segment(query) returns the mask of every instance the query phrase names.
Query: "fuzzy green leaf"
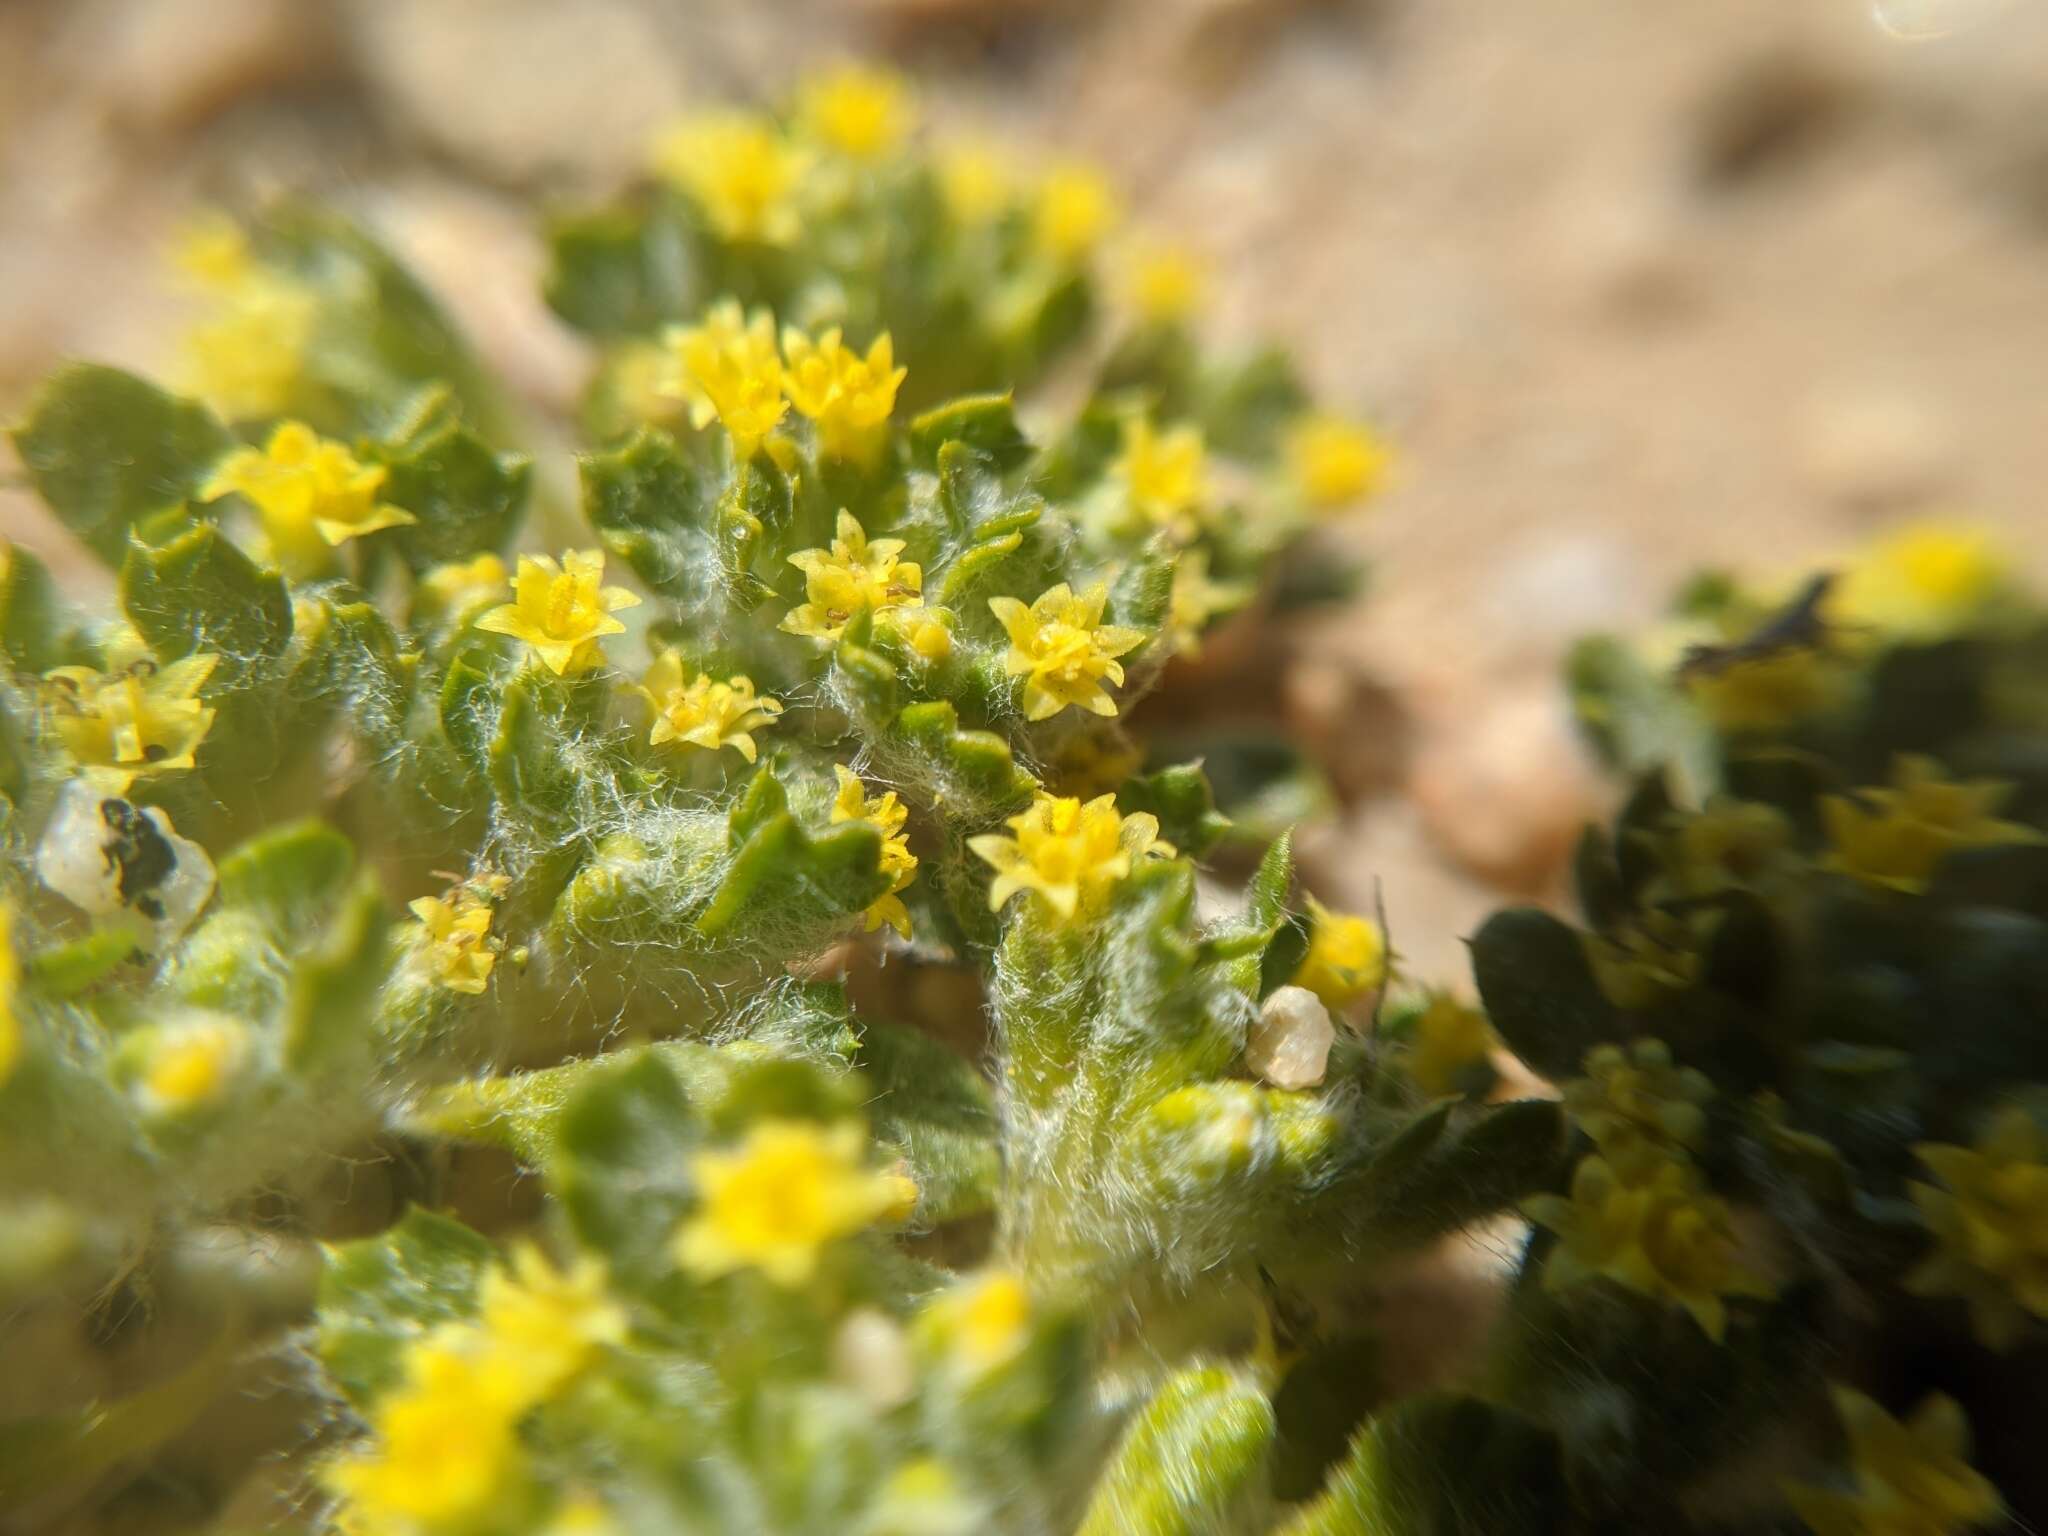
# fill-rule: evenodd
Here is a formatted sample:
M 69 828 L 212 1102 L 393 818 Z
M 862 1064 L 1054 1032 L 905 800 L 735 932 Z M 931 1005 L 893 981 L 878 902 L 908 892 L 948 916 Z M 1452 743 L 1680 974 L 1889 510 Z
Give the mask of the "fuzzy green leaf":
M 1471 941 L 1474 977 L 1485 1011 L 1507 1044 L 1531 1068 L 1556 1081 L 1575 1075 L 1588 1049 L 1620 1035 L 1619 1016 L 1596 982 L 1579 934 L 1558 919 L 1532 907 L 1496 912 Z
M 1129 1425 L 1099 1480 L 1077 1536 L 1193 1536 L 1233 1527 L 1232 1516 L 1255 1496 L 1275 1429 L 1273 1405 L 1257 1387 L 1221 1365 L 1188 1369 L 1169 1379 Z
M 494 1252 L 488 1239 L 457 1220 L 415 1207 L 387 1232 L 333 1248 L 317 1296 L 317 1352 L 334 1382 L 357 1407 L 362 1408 L 399 1381 L 403 1349 L 444 1323 L 472 1315 L 477 1288 Z
M 673 1269 L 669 1244 L 693 1198 L 688 1158 L 700 1141 L 700 1126 L 684 1088 L 671 1067 L 652 1052 L 642 1051 L 606 1061 L 601 1070 L 592 1072 L 564 1107 L 558 1129 L 554 1189 L 581 1242 L 605 1255 L 619 1277 L 642 1285 L 662 1279 Z
M 437 384 L 423 391 L 408 404 L 395 428 L 369 451 L 371 459 L 388 467 L 384 499 L 413 513 L 418 522 L 392 531 L 392 538 L 415 570 L 442 562 L 468 558 L 487 550 L 502 550 L 521 522 L 530 488 L 531 463 L 524 455 L 496 453 L 463 419 L 452 391 Z
M 59 370 L 38 390 L 25 423 L 13 433 L 15 445 L 39 494 L 65 524 L 107 562 L 118 562 L 127 546 L 129 529 L 139 520 L 189 502 L 216 462 L 235 445 L 224 426 L 198 403 L 176 397 L 129 373 L 94 364 L 75 364 Z
M 163 662 L 197 652 L 213 652 L 221 657 L 209 685 L 212 691 L 227 692 L 248 686 L 283 654 L 293 634 L 293 611 L 285 584 L 276 572 L 261 570 L 212 524 L 200 524 L 159 546 L 131 543 L 120 576 L 121 603 L 128 617 Z
M 920 1190 L 918 1217 L 936 1224 L 989 1209 L 1001 1170 L 993 1089 L 972 1065 L 917 1031 L 878 1022 L 867 1023 L 857 1058 L 873 1094 L 869 1109 L 874 1135 L 903 1149 Z

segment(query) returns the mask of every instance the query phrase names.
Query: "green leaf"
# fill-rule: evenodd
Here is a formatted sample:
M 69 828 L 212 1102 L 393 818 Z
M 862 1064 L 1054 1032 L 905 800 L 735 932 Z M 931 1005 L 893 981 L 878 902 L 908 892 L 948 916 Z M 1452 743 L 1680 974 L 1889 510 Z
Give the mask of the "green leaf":
M 443 735 L 462 762 L 479 775 L 488 773 L 490 761 L 490 744 L 495 734 L 498 710 L 497 687 L 490 674 L 460 655 L 450 663 L 441 688 L 439 703 L 439 719 Z
M 847 821 L 814 833 L 807 831 L 792 813 L 774 804 L 781 787 L 765 774 L 756 776 L 746 796 L 733 810 L 732 833 L 736 848 L 730 867 L 694 925 L 704 936 L 749 935 L 754 928 L 787 934 L 793 926 L 813 924 L 857 912 L 886 891 L 890 880 L 878 870 L 883 835 L 866 821 Z
M 219 862 L 217 874 L 222 904 L 254 911 L 288 944 L 319 925 L 333 909 L 354 867 L 354 849 L 346 837 L 319 821 L 310 819 L 274 828 L 246 841 Z
M 991 1207 L 1001 1170 L 993 1089 L 972 1065 L 918 1031 L 876 1021 L 866 1025 L 857 1060 L 874 1093 L 869 1108 L 874 1135 L 903 1149 L 920 1190 L 918 1217 L 934 1224 L 981 1212 Z
M 374 879 L 365 873 L 316 944 L 296 961 L 284 1005 L 283 1043 L 286 1065 L 301 1073 L 319 1072 L 345 1059 L 370 1041 L 375 1000 L 390 965 L 391 945 L 387 912 Z
M 1595 979 L 1579 934 L 1554 916 L 1533 908 L 1516 908 L 1494 913 L 1470 942 L 1475 981 L 1486 1012 L 1509 1047 L 1534 1070 L 1556 1082 L 1575 1075 L 1588 1049 L 1619 1037 L 1622 1022 Z
M 554 1189 L 581 1243 L 605 1255 L 616 1275 L 643 1286 L 664 1279 L 673 1271 L 670 1243 L 693 1198 L 688 1159 L 700 1142 L 700 1123 L 675 1072 L 658 1055 L 642 1050 L 608 1061 L 582 1084 L 563 1111 L 558 1132 Z
M 116 927 L 104 928 L 36 952 L 27 962 L 27 975 L 36 989 L 51 998 L 71 998 L 86 992 L 119 969 L 137 953 L 133 932 Z
M 284 653 L 293 633 L 293 612 L 285 584 L 275 571 L 262 571 L 212 524 L 200 524 L 159 546 L 131 543 L 120 574 L 121 603 L 128 617 L 163 662 L 197 652 L 214 652 L 221 658 L 210 683 L 211 692 L 230 692 L 250 685 Z
M 717 555 L 709 528 L 712 514 L 710 491 L 700 468 L 684 456 L 674 438 L 656 429 L 643 428 L 615 450 L 582 455 L 579 461 L 585 515 L 609 553 L 625 562 L 650 588 L 692 607 L 714 589 Z
M 399 1381 L 403 1349 L 443 1324 L 473 1315 L 477 1288 L 494 1252 L 488 1239 L 457 1220 L 414 1207 L 388 1232 L 332 1248 L 317 1294 L 317 1351 L 331 1379 L 360 1410 Z
M 1129 1425 L 1099 1479 L 1076 1536 L 1194 1536 L 1235 1527 L 1233 1518 L 1255 1495 L 1275 1431 L 1274 1411 L 1264 1392 L 1226 1367 L 1205 1366 L 1184 1370 L 1167 1381 Z
M 1017 424 L 1012 395 L 1004 393 L 959 398 L 914 418 L 909 428 L 912 460 L 922 468 L 937 471 L 941 468 L 942 449 L 953 443 L 961 444 L 1000 474 L 1016 469 L 1029 459 L 1034 449 Z
M 579 772 L 567 755 L 568 737 L 552 707 L 555 682 L 530 670 L 515 676 L 503 686 L 495 731 L 488 750 L 489 776 L 500 804 L 531 821 L 559 824 L 569 816 L 576 800 Z
M 1168 766 L 1150 774 L 1129 779 L 1116 792 L 1117 807 L 1126 815 L 1141 812 L 1152 814 L 1159 822 L 1161 835 L 1183 854 L 1200 860 L 1230 828 L 1230 820 L 1216 811 L 1213 793 L 1199 761 Z
M 606 210 L 555 220 L 548 230 L 549 263 L 543 290 L 547 303 L 567 324 L 602 338 L 643 334 L 692 312 L 698 306 L 697 253 L 686 232 L 658 208 Z
M 391 537 L 415 571 L 443 562 L 473 557 L 483 551 L 502 551 L 522 521 L 530 488 L 531 462 L 523 455 L 497 453 L 462 419 L 458 402 L 447 386 L 435 384 L 416 395 L 384 442 L 370 446 L 370 458 L 389 469 L 382 498 L 415 514 L 416 524 L 392 530 Z
M 72 364 L 51 375 L 34 396 L 26 422 L 11 435 L 37 492 L 73 532 L 109 563 L 119 560 L 128 543 L 129 528 L 138 520 L 188 503 L 217 461 L 235 445 L 226 428 L 198 403 L 173 396 L 129 373 L 100 365 Z
M 0 539 L 0 647 L 17 670 L 37 674 L 76 659 L 80 647 L 74 619 L 63 602 L 44 564 L 25 548 Z

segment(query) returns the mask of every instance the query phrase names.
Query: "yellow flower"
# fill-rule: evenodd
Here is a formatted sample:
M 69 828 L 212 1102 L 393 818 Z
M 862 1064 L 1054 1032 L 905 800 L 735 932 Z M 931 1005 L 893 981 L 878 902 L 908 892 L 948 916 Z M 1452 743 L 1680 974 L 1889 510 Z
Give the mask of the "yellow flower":
M 1116 715 L 1117 707 L 1103 686 L 1104 680 L 1121 687 L 1126 675 L 1118 659 L 1145 642 L 1144 632 L 1101 623 L 1108 592 L 1101 582 L 1077 596 L 1064 581 L 1046 591 L 1028 608 L 1017 598 L 1005 596 L 989 599 L 989 608 L 1006 631 L 1011 644 L 1003 662 L 1007 676 L 1025 678 L 1022 700 L 1027 720 L 1038 721 L 1054 717 L 1072 705 L 1106 717 Z
M 740 1269 L 758 1268 L 779 1286 L 795 1287 L 810 1279 L 825 1245 L 862 1229 L 901 1204 L 901 1180 L 860 1166 L 865 1139 L 859 1125 L 844 1123 L 829 1129 L 807 1121 L 767 1120 L 755 1125 L 735 1150 L 697 1153 L 690 1162 L 700 1195 L 700 1210 L 676 1234 L 675 1253 L 683 1268 L 703 1279 Z
M 247 1053 L 247 1033 L 234 1018 L 208 1015 L 154 1030 L 143 1042 L 134 1092 L 148 1113 L 174 1116 L 204 1107 L 220 1099 Z
M 1545 1289 L 1561 1290 L 1601 1276 L 1647 1296 L 1683 1306 L 1710 1338 L 1719 1343 L 1726 1329 L 1725 1296 L 1769 1297 L 1774 1288 L 1743 1266 L 1725 1202 L 1707 1193 L 1696 1171 L 1682 1162 L 1660 1162 L 1640 1182 L 1627 1182 L 1604 1158 L 1592 1154 L 1579 1161 L 1569 1198 L 1546 1194 L 1523 1201 L 1522 1210 L 1531 1220 L 1557 1233 L 1559 1240 L 1545 1264 Z
M 797 118 L 811 136 L 849 158 L 866 161 L 881 159 L 899 148 L 914 127 L 915 116 L 905 82 L 891 73 L 855 66 L 841 66 L 805 81 L 797 93 Z
M 1971 1527 L 1990 1524 L 2004 1514 L 2004 1504 L 1995 1486 L 1969 1465 L 1970 1441 L 1967 1418 L 1954 1400 L 1938 1393 L 1925 1398 L 1903 1425 L 1869 1397 L 1837 1385 L 1830 1391 L 1849 1438 L 1854 1487 L 1853 1492 L 1788 1482 L 1784 1489 L 1797 1514 L 1818 1536 L 1955 1536 Z
M 1103 175 L 1090 165 L 1071 163 L 1052 168 L 1039 182 L 1032 212 L 1032 232 L 1035 244 L 1050 260 L 1067 265 L 1077 264 L 1088 255 L 1115 223 L 1119 213 L 1116 197 Z
M 806 150 L 789 142 L 772 122 L 755 114 L 723 113 L 692 119 L 670 130 L 657 141 L 654 154 L 655 170 L 694 198 L 714 231 L 726 241 L 789 245 L 799 234 L 798 194 L 811 160 Z
M 1847 676 L 1840 658 L 1810 648 L 1794 647 L 1736 661 L 1715 670 L 1688 672 L 1683 685 L 1715 726 L 1727 731 L 1771 731 L 1793 725 L 1829 710 L 1841 700 Z
M 1916 1182 L 1908 1190 L 1936 1239 L 1936 1251 L 1906 1278 L 1906 1289 L 1924 1296 L 1962 1296 L 1969 1305 L 1974 1334 L 1988 1349 L 2007 1350 L 2022 1336 L 2028 1316 L 2048 1321 L 2048 1140 L 2025 1109 L 2008 1105 L 1985 1129 L 1974 1149 L 1944 1144 L 1919 1144 L 1913 1150 L 1947 1188 Z
M 509 592 L 509 577 L 504 561 L 496 554 L 487 552 L 467 561 L 446 563 L 430 569 L 420 577 L 414 600 L 423 611 L 460 619 L 479 606 L 501 602 Z
M 1649 1007 L 1668 994 L 1688 989 L 1698 979 L 1704 964 L 1707 943 L 1721 919 L 1718 909 L 1701 908 L 1680 912 L 1655 907 L 1620 923 L 1609 934 L 1585 934 L 1582 941 L 1596 980 L 1604 995 L 1619 1008 L 1638 1009 Z
M 1030 1341 L 1033 1316 L 1032 1298 L 1021 1276 L 1000 1268 L 963 1279 L 925 1305 L 918 1330 L 938 1344 L 947 1357 L 974 1375 L 984 1374 L 1017 1359 Z
M 499 1354 L 477 1350 L 468 1330 L 432 1335 L 407 1351 L 407 1380 L 378 1403 L 371 1422 L 378 1441 L 373 1450 L 330 1467 L 327 1480 L 367 1520 L 453 1526 L 475 1519 L 512 1483 L 520 1458 L 514 1422 L 530 1403 L 523 1394 L 520 1374 Z
M 183 378 L 190 389 L 231 420 L 249 420 L 278 415 L 285 410 L 298 390 L 318 316 L 316 294 L 296 281 L 255 267 L 248 259 L 245 241 L 239 253 L 220 242 L 210 252 L 193 252 L 191 270 L 211 273 L 206 282 L 217 290 L 214 310 L 190 329 L 184 340 Z
M 566 551 L 560 563 L 546 556 L 520 556 L 511 602 L 490 610 L 475 621 L 475 628 L 525 641 L 550 671 L 560 675 L 576 675 L 602 663 L 601 637 L 624 632 L 626 625 L 611 616 L 614 612 L 639 605 L 640 598 L 624 588 L 600 586 L 606 560 L 601 550 Z
M 376 499 L 389 474 L 385 466 L 361 464 L 343 443 L 322 438 L 303 422 L 289 421 L 277 425 L 264 448 L 243 447 L 225 457 L 197 493 L 203 502 L 238 493 L 256 508 L 273 549 L 294 571 L 316 572 L 325 561 L 325 550 L 370 533 L 418 522 L 413 513 Z
M 1208 286 L 1208 266 L 1187 248 L 1165 245 L 1150 245 L 1138 248 L 1129 258 L 1126 282 L 1130 303 L 1142 320 L 1157 327 L 1178 324 L 1191 318 L 1201 305 Z
M 1481 1090 L 1492 1077 L 1491 1058 L 1500 1041 L 1484 1012 L 1461 1003 L 1449 993 L 1436 993 L 1415 1022 L 1407 1056 L 1408 1072 L 1423 1093 L 1433 1098 L 1472 1092 L 1476 1081 Z
M 864 909 L 866 931 L 875 932 L 885 921 L 905 940 L 911 935 L 910 915 L 899 894 L 915 880 L 919 861 L 910 850 L 904 829 L 909 812 L 893 790 L 869 799 L 861 779 L 844 764 L 833 765 L 839 788 L 830 815 L 831 822 L 864 821 L 880 830 L 884 838 L 879 867 L 891 880 L 890 890 Z
M 160 667 L 145 656 L 106 674 L 82 666 L 56 668 L 46 674 L 44 691 L 53 728 L 68 754 L 96 788 L 123 795 L 135 780 L 193 768 L 196 750 L 208 733 L 217 713 L 196 697 L 220 660 L 215 653 L 198 653 Z
M 756 694 L 751 679 L 739 674 L 722 683 L 701 672 L 685 685 L 682 659 L 673 651 L 663 651 L 655 658 L 638 690 L 653 706 L 654 716 L 648 744 L 658 746 L 671 742 L 712 750 L 730 746 L 748 763 L 757 761 L 757 744 L 751 732 L 772 723 L 784 710 L 781 700 Z
M 1129 505 L 1139 518 L 1185 542 L 1197 532 L 1197 516 L 1207 495 L 1205 444 L 1199 428 L 1184 424 L 1159 434 L 1146 419 L 1126 420 L 1122 430 L 1122 453 L 1110 464 L 1110 473 L 1122 486 Z
M 1878 542 L 1848 568 L 1829 595 L 1827 609 L 1832 622 L 1873 627 L 1889 635 L 1918 640 L 1939 639 L 1962 631 L 1981 618 L 2002 594 L 2008 578 L 2008 566 L 1990 535 L 1979 529 L 1929 522 L 1904 527 Z
M 790 612 L 779 626 L 784 632 L 836 641 L 850 619 L 865 608 L 878 613 L 892 609 L 917 607 L 923 575 L 918 564 L 899 561 L 905 542 L 897 539 L 868 540 L 860 523 L 846 509 L 840 509 L 830 549 L 805 549 L 787 557 L 805 576 L 807 601 Z
M 1295 421 L 1286 434 L 1283 451 L 1289 477 L 1299 496 L 1313 508 L 1332 509 L 1367 497 L 1382 486 L 1392 459 L 1386 445 L 1365 425 L 1329 414 L 1312 414 Z
M 1712 1083 L 1696 1069 L 1675 1067 L 1667 1046 L 1661 1040 L 1642 1038 L 1626 1047 L 1606 1044 L 1588 1052 L 1583 1065 L 1587 1076 L 1561 1084 L 1563 1103 L 1578 1127 L 1587 1133 L 1611 1165 L 1629 1175 L 1646 1169 L 1656 1161 L 1684 1157 L 1703 1143 L 1707 1125 L 1704 1105 L 1714 1097 Z
M 16 1004 L 20 977 L 20 962 L 14 946 L 14 915 L 11 907 L 0 905 L 0 1087 L 4 1085 L 12 1074 L 19 1059 L 22 1037 L 22 1028 Z
M 420 924 L 416 961 L 436 984 L 459 993 L 478 996 L 485 991 L 501 946 L 491 935 L 492 899 L 507 883 L 502 875 L 466 882 L 451 892 L 449 898 L 421 897 L 408 904 Z
M 821 448 L 829 455 L 858 462 L 870 462 L 882 440 L 880 429 L 889 417 L 907 369 L 894 365 L 892 339 L 886 331 L 875 339 L 864 356 L 843 344 L 840 328 L 832 326 L 814 342 L 797 329 L 787 328 L 783 332 L 784 388 L 799 412 L 817 423 Z
M 1168 642 L 1174 654 L 1192 657 L 1199 653 L 1201 636 L 1212 620 L 1241 606 L 1251 595 L 1251 588 L 1245 583 L 1216 582 L 1210 579 L 1208 551 L 1192 548 L 1179 554 L 1175 563 L 1166 631 Z
M 1793 838 L 1789 820 L 1773 806 L 1716 796 L 1696 813 L 1681 814 L 1662 849 L 1664 866 L 1658 889 L 1677 898 L 1705 898 L 1735 888 L 1753 889 L 1790 863 Z
M 993 222 L 1009 208 L 1013 194 L 1013 177 L 1007 159 L 987 144 L 962 143 L 941 151 L 936 159 L 936 173 L 941 196 L 952 218 L 960 224 L 974 226 Z
M 1820 805 L 1831 848 L 1823 864 L 1877 886 L 1913 893 L 1924 890 L 1936 866 L 1948 854 L 1962 848 L 2040 842 L 2041 834 L 2028 826 L 1996 819 L 1992 813 L 2010 796 L 2011 785 L 1993 780 L 1953 782 L 1942 779 L 1940 765 L 1927 757 L 1903 755 L 1895 763 L 1893 787 L 1859 789 L 1851 795 L 1826 796 Z
M 1378 991 L 1387 981 L 1389 961 L 1384 932 L 1376 922 L 1365 917 L 1329 909 L 1312 896 L 1307 899 L 1310 918 L 1309 947 L 1291 982 L 1311 990 L 1334 1012 L 1367 995 Z
M 173 265 L 195 286 L 228 292 L 257 273 L 256 265 L 246 231 L 236 220 L 216 210 L 205 212 L 185 224 L 177 233 L 172 252 Z
M 716 380 L 780 377 L 781 362 L 776 347 L 774 314 L 764 306 L 747 313 L 736 299 L 726 297 L 710 306 L 696 325 L 671 327 L 663 334 L 661 350 L 662 363 L 651 386 L 659 394 L 685 403 L 692 426 L 701 430 L 720 415 L 718 406 L 699 379 L 700 374 Z
M 997 871 L 990 892 L 990 909 L 998 912 L 1017 891 L 1034 891 L 1062 919 L 1072 919 L 1078 912 L 1095 907 L 1141 858 L 1174 856 L 1174 848 L 1159 839 L 1157 819 L 1148 813 L 1118 814 L 1113 795 L 1105 794 L 1087 802 L 1039 793 L 1030 809 L 1007 820 L 1015 835 L 989 834 L 968 838 L 968 848 Z
M 664 341 L 676 364 L 659 387 L 688 404 L 693 425 L 701 429 L 715 416 L 731 435 L 737 459 L 749 460 L 787 413 L 784 369 L 775 345 L 773 313 L 762 307 L 745 316 L 736 300 L 726 299 L 712 306 L 698 326 L 670 329 Z
M 536 1247 L 525 1244 L 513 1251 L 511 1270 L 495 1266 L 485 1274 L 480 1289 L 480 1346 L 520 1375 L 518 1392 L 533 1403 L 547 1399 L 581 1371 L 601 1346 L 620 1343 L 626 1336 L 627 1314 L 607 1293 L 604 1265 L 591 1257 L 580 1257 L 568 1272 L 556 1270 Z

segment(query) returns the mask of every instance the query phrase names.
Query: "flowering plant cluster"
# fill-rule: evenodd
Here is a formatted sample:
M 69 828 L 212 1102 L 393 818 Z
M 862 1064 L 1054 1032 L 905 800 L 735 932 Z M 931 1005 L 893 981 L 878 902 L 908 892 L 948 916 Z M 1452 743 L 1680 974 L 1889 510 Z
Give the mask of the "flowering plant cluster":
M 713 1532 L 1010 1533 L 1947 1532 L 2045 1508 L 2028 1445 L 2048 1301 L 2048 1143 L 2038 1101 L 2048 906 L 2037 761 L 2036 614 L 1978 547 L 1917 533 L 1809 602 L 1700 583 L 1688 657 L 1590 642 L 1574 673 L 1587 724 L 1642 787 L 1576 862 L 1586 926 L 1528 909 L 1496 915 L 1473 941 L 1481 1008 L 1400 983 L 1382 923 L 1297 893 L 1288 838 L 1256 839 L 1138 710 L 1214 625 L 1317 563 L 1318 523 L 1377 488 L 1387 455 L 1364 426 L 1315 408 L 1279 353 L 1217 360 L 1196 342 L 1202 272 L 1184 253 L 1123 245 L 1113 190 L 1084 167 L 1029 173 L 985 149 L 924 150 L 903 83 L 850 67 L 808 82 L 776 113 L 720 112 L 663 135 L 631 197 L 552 226 L 547 300 L 593 344 L 577 522 L 533 497 L 517 416 L 419 285 L 353 226 L 291 206 L 198 228 L 181 255 L 202 312 L 174 388 L 82 364 L 47 381 L 13 436 L 33 490 L 114 576 L 113 611 L 81 616 L 24 548 L 0 568 L 0 1359 L 0 1527 L 303 1529 L 367 1536 Z M 1389 1266 L 1474 1229 L 1527 1232 L 1504 1317 L 1457 1388 L 1403 1393 L 1378 1326 Z M 1516 1099 L 1510 1048 L 1561 1090 Z

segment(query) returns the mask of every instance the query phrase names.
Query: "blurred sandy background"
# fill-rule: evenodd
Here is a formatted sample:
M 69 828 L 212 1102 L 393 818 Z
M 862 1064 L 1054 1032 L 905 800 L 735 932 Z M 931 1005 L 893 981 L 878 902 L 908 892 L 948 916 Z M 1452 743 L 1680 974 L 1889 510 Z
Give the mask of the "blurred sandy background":
M 1346 753 L 1393 765 L 1315 844 L 1328 894 L 1366 905 L 1382 880 L 1398 945 L 1424 973 L 1462 974 L 1458 940 L 1504 892 L 1542 893 L 1600 785 L 1575 748 L 1555 687 L 1557 657 L 1573 634 L 1645 620 L 1680 573 L 1702 560 L 1772 567 L 1815 557 L 1901 518 L 1953 510 L 2002 529 L 2044 566 L 2041 487 L 2048 474 L 2048 30 L 2045 0 L 1534 0 L 1126 0 L 809 0 L 0 0 L 0 417 L 62 356 L 161 367 L 181 321 L 160 257 L 172 228 L 193 203 L 294 185 L 342 199 L 419 267 L 543 421 L 575 399 L 586 361 L 540 306 L 530 205 L 599 197 L 631 174 L 650 129 L 693 103 L 773 92 L 797 70 L 848 53 L 879 54 L 914 75 L 937 122 L 1100 158 L 1128 188 L 1137 222 L 1184 236 L 1215 261 L 1219 329 L 1289 340 L 1325 392 L 1381 420 L 1402 450 L 1401 484 L 1352 535 L 1375 564 L 1370 603 L 1316 635 L 1286 679 L 1290 710 Z M 0 487 L 0 527 L 91 584 L 25 496 Z

